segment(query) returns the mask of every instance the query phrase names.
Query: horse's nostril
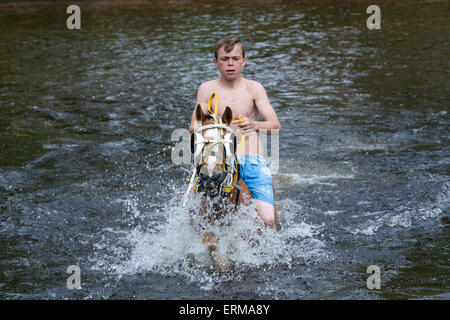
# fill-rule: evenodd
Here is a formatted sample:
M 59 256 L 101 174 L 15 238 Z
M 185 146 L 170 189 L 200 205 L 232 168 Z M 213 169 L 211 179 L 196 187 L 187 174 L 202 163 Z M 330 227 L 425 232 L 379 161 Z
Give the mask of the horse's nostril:
M 200 181 L 200 185 L 205 188 L 213 188 L 217 187 L 221 184 L 223 179 L 223 175 L 219 173 L 211 176 L 205 174 L 201 174 L 199 175 Z

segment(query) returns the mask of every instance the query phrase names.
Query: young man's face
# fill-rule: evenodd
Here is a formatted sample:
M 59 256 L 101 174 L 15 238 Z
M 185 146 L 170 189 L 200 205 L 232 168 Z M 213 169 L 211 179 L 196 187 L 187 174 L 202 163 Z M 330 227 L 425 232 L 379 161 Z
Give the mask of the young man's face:
M 247 59 L 243 55 L 242 49 L 240 44 L 236 44 L 233 49 L 229 53 L 225 52 L 224 47 L 219 48 L 218 53 L 218 58 L 214 59 L 214 63 L 221 73 L 221 77 L 227 80 L 231 80 L 235 79 L 240 76 L 242 68 L 245 66 Z

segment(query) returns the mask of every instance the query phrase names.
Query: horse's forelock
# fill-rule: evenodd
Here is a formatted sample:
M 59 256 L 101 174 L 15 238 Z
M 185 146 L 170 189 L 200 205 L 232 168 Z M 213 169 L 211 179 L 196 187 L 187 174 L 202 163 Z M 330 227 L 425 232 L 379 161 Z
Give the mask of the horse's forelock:
M 205 114 L 204 117 L 204 121 L 203 119 L 202 125 L 213 124 L 215 123 L 214 117 L 209 114 Z

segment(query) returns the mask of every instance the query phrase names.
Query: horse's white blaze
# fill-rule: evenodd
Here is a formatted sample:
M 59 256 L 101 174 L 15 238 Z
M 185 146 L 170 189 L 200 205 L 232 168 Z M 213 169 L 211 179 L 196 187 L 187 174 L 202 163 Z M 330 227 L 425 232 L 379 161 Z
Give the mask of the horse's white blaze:
M 207 163 L 207 171 L 209 176 L 212 176 L 212 173 L 216 165 L 216 158 L 212 156 L 208 156 Z
M 207 172 L 209 176 L 212 176 L 213 171 L 216 166 L 218 158 L 219 152 L 219 144 L 215 144 L 212 148 L 208 149 L 207 153 L 208 155 L 206 159 L 207 167 Z M 220 138 L 219 133 L 217 129 L 209 129 L 205 131 L 204 136 L 207 139 L 211 141 L 215 141 Z

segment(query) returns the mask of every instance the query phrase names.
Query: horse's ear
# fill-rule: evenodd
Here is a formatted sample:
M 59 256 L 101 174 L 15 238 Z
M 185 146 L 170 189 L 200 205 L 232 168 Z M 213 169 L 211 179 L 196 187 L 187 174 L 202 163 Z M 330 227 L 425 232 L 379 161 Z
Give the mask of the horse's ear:
M 203 112 L 200 104 L 198 104 L 195 110 L 195 112 L 196 120 L 199 121 L 203 122 L 203 121 L 205 117 L 204 113 Z
M 228 106 L 227 105 L 223 114 L 222 119 L 225 124 L 228 125 L 231 123 L 233 116 L 233 114 L 231 108 Z

